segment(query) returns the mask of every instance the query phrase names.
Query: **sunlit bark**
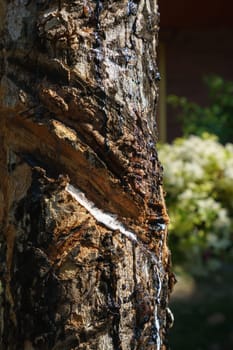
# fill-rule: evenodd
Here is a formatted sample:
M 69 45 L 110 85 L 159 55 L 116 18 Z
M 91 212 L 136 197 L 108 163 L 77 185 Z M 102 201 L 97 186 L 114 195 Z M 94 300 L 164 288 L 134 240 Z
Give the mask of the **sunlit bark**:
M 158 11 L 156 0 L 60 1 L 0 1 L 1 126 L 0 131 L 2 146 L 0 152 L 1 180 L 0 202 L 1 234 L 0 238 L 1 276 L 1 327 L 0 350 L 112 349 L 166 349 L 166 332 L 170 318 L 167 305 L 173 278 L 169 271 L 169 252 L 167 246 L 167 216 L 163 198 L 162 173 L 155 148 L 156 134 L 155 114 L 158 94 L 156 56 L 158 24 Z

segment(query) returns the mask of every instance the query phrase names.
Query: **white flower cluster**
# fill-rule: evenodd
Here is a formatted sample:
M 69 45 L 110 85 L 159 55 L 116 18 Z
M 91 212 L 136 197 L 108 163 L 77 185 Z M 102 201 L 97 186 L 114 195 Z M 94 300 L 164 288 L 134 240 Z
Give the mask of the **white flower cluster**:
M 217 142 L 216 138 L 211 135 L 203 135 L 203 137 L 191 136 L 188 138 L 177 139 L 172 145 L 166 144 L 159 146 L 159 157 L 164 168 L 164 186 L 167 193 L 167 202 L 171 223 L 170 231 L 172 235 L 176 236 L 176 241 L 179 249 L 184 251 L 189 248 L 189 254 L 193 246 L 199 246 L 202 252 L 209 249 L 214 255 L 218 254 L 227 247 L 232 247 L 232 243 L 233 221 L 232 217 L 233 211 L 233 144 L 228 144 L 224 146 Z

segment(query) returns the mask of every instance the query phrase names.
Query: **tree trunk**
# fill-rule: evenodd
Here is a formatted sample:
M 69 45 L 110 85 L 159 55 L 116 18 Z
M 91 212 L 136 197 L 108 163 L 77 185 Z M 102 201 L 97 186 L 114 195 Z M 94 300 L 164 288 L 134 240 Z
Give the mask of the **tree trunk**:
M 1 124 L 0 131 L 2 146 L 0 151 L 1 183 L 0 199 L 1 233 L 0 239 L 1 277 L 0 350 L 48 350 L 95 349 L 99 350 L 166 349 L 166 333 L 171 321 L 171 315 L 167 306 L 169 294 L 174 279 L 169 270 L 169 252 L 167 246 L 167 217 L 163 196 L 161 170 L 155 147 L 156 137 L 155 113 L 157 100 L 157 80 L 156 53 L 158 22 L 157 0 L 74 0 L 46 1 L 0 0 L 1 78 Z

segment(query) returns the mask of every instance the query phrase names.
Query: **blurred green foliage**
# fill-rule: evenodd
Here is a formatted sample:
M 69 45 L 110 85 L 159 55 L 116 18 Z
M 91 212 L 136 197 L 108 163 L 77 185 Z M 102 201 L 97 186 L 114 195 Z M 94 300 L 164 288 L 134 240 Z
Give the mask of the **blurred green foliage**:
M 171 221 L 170 228 L 170 244 L 173 254 L 173 259 L 176 264 L 180 263 L 185 264 L 191 272 L 198 275 L 215 269 L 219 267 L 221 263 L 233 257 L 233 170 L 233 144 L 223 145 L 217 141 L 216 137 L 205 133 L 202 137 L 196 136 L 190 136 L 187 138 L 176 139 L 172 145 L 168 144 L 159 145 L 159 156 L 164 168 L 164 188 L 167 193 L 166 200 Z
M 208 94 L 209 98 L 208 102 L 208 106 L 204 107 L 190 101 L 186 98 L 173 95 L 168 96 L 168 103 L 179 110 L 179 115 L 183 128 L 183 132 L 185 136 L 193 134 L 196 135 L 201 136 L 203 132 L 206 132 L 217 135 L 220 142 L 224 144 L 233 141 L 233 82 L 227 81 L 220 77 L 215 75 L 204 77 L 204 82 L 208 90 Z

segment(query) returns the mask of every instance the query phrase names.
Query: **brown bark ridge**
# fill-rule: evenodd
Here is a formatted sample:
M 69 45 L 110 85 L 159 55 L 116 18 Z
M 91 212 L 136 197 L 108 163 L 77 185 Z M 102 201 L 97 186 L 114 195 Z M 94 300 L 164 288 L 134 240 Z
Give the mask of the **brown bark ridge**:
M 155 148 L 156 136 L 155 114 L 157 98 L 157 81 L 159 77 L 156 65 L 156 52 L 158 25 L 158 12 L 156 0 L 62 0 L 58 1 L 0 0 L 0 47 L 1 100 L 0 133 L 1 140 L 0 159 L 1 174 L 0 207 L 1 228 L 0 243 L 1 304 L 0 321 L 0 350 L 60 350 L 83 349 L 87 350 L 166 349 L 166 334 L 172 318 L 167 305 L 174 278 L 169 269 L 170 261 L 167 245 L 167 217 L 162 188 L 162 171 Z

